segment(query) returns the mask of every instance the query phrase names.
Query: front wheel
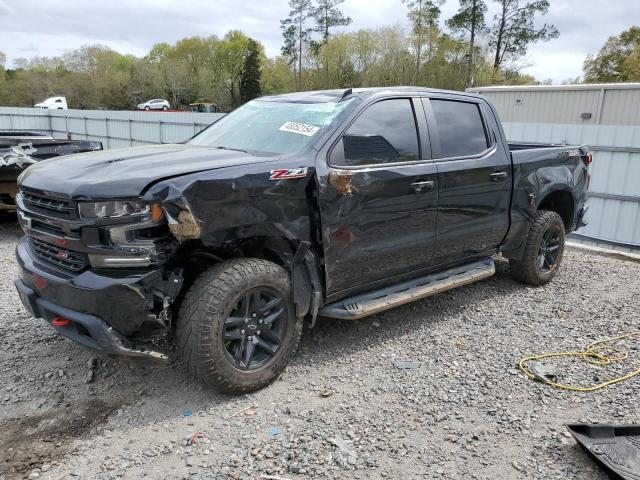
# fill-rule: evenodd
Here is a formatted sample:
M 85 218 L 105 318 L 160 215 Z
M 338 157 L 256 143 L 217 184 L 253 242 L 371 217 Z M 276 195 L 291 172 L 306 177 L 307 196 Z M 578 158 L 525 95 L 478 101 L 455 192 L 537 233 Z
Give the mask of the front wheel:
M 537 286 L 543 285 L 551 281 L 557 273 L 563 257 L 565 242 L 565 230 L 563 220 L 556 212 L 540 210 L 536 213 L 536 217 L 530 229 L 526 242 L 524 257 L 520 260 L 509 259 L 511 273 L 513 277 L 522 282 Z
M 302 329 L 302 319 L 296 318 L 291 298 L 291 284 L 288 272 L 274 263 L 259 259 L 243 258 L 220 263 L 201 274 L 188 291 L 180 309 L 177 328 L 178 349 L 191 374 L 206 385 L 231 393 L 242 393 L 261 388 L 274 380 L 284 368 L 298 344 Z
M 144 109 L 145 111 L 149 111 L 150 109 L 150 107 L 149 106 L 145 106 Z

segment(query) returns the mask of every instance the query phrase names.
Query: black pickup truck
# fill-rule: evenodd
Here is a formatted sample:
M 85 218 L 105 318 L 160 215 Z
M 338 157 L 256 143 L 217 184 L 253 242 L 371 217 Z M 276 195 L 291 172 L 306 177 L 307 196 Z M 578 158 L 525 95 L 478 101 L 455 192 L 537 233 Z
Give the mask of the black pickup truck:
M 514 278 L 533 285 L 547 284 L 557 272 L 563 255 L 565 235 L 583 224 L 591 155 L 580 146 L 508 144 L 494 107 L 483 97 L 457 92 L 404 87 L 303 92 L 262 98 L 247 103 L 182 144 L 161 145 L 82 154 L 34 164 L 21 175 L 17 199 L 20 223 L 26 235 L 16 247 L 20 276 L 15 282 L 23 303 L 33 316 L 46 320 L 63 336 L 108 355 L 165 361 L 161 339 L 173 340 L 190 372 L 205 384 L 240 393 L 266 385 L 280 373 L 297 345 L 306 319 L 312 328 L 318 316 L 353 320 L 493 275 L 496 268 L 491 257 L 499 253 L 508 258 Z

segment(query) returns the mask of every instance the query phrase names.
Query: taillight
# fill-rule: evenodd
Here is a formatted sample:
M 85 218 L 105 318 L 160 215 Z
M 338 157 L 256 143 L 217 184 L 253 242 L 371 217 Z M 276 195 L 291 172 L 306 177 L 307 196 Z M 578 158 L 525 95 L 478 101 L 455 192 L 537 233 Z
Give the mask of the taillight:
M 593 159 L 592 153 L 588 152 L 584 157 L 583 155 L 583 160 L 585 164 L 585 165 L 589 166 L 592 163 Z

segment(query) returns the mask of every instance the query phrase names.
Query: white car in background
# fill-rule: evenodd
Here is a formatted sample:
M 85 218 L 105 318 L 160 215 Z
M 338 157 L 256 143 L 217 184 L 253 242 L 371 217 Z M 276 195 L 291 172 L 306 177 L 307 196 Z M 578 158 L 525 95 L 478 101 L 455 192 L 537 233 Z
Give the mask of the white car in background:
M 153 99 L 146 102 L 137 105 L 137 110 L 170 110 L 170 104 L 167 100 L 161 99 Z
M 67 102 L 65 97 L 57 96 L 59 97 L 52 97 L 48 98 L 42 102 L 35 104 L 34 107 L 39 108 L 68 110 Z

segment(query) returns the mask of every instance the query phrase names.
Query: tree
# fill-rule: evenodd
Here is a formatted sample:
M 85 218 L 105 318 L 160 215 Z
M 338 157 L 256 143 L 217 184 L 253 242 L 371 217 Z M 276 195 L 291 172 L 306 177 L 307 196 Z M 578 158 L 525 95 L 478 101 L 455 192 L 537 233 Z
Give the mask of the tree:
M 558 37 L 559 33 L 555 25 L 544 24 L 537 29 L 534 24 L 536 14 L 547 15 L 550 5 L 549 0 L 534 0 L 521 6 L 521 0 L 494 0 L 500 4 L 499 12 L 494 17 L 495 24 L 492 29 L 492 38 L 489 45 L 495 50 L 493 68 L 495 75 L 506 61 L 513 61 L 525 55 L 530 44 L 540 41 L 546 41 Z
M 268 94 L 287 93 L 295 90 L 295 79 L 293 75 L 289 64 L 286 58 L 281 55 L 273 59 L 266 59 L 262 71 L 261 86 L 263 94 Z
M 640 81 L 640 27 L 634 26 L 618 35 L 609 37 L 596 56 L 588 55 L 584 63 L 585 82 L 629 82 Z
M 246 102 L 261 95 L 261 85 L 260 81 L 261 75 L 261 62 L 259 44 L 254 40 L 249 37 L 247 44 L 247 49 L 240 81 L 240 92 L 241 102 Z
M 4 67 L 6 60 L 6 55 L 0 51 L 0 102 L 6 102 L 6 97 L 8 93 L 6 86 L 6 75 Z
M 315 21 L 316 25 L 315 31 L 321 34 L 322 38 L 322 43 L 325 44 L 328 40 L 331 28 L 341 26 L 349 26 L 352 22 L 351 17 L 345 16 L 342 11 L 337 7 L 346 0 L 318 0 L 317 7 L 313 8 L 312 15 Z
M 487 10 L 487 6 L 484 0 L 459 0 L 460 7 L 457 13 L 452 17 L 446 21 L 446 25 L 455 32 L 468 32 L 470 37 L 469 40 L 469 49 L 467 67 L 467 86 L 474 86 L 474 77 L 476 46 L 476 36 L 487 31 L 485 16 Z
M 282 49 L 282 53 L 290 58 L 291 62 L 295 64 L 296 59 L 298 64 L 298 76 L 297 87 L 301 90 L 302 82 L 302 59 L 304 46 L 308 43 L 310 34 L 312 30 L 306 25 L 306 21 L 312 14 L 311 0 L 289 0 L 290 13 L 287 19 L 281 20 L 281 28 L 283 32 L 284 42 Z
M 222 69 L 223 81 L 227 87 L 230 99 L 230 107 L 235 109 L 240 103 L 240 81 L 244 66 L 249 39 L 245 34 L 238 30 L 232 30 L 227 33 L 220 44 L 218 58 Z
M 429 45 L 429 57 L 431 54 L 434 37 L 438 31 L 438 20 L 441 13 L 440 7 L 444 2 L 444 0 L 402 0 L 407 6 L 409 10 L 408 17 L 412 26 L 415 54 L 415 61 L 416 65 L 415 72 L 415 77 L 419 78 L 422 61 L 422 50 L 426 41 Z

